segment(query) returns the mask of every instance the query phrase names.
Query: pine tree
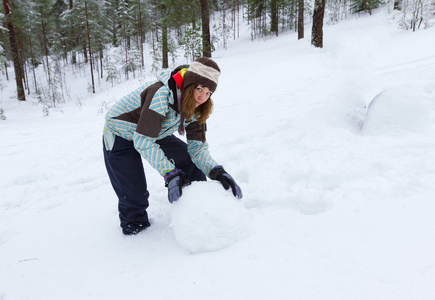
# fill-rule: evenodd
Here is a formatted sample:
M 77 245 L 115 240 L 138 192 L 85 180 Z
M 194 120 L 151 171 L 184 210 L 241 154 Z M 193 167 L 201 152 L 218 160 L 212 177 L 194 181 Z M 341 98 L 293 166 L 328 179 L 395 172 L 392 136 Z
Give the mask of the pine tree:
M 90 34 L 89 21 L 89 17 L 87 4 L 87 0 L 85 0 L 85 6 L 86 24 L 87 33 L 88 45 L 89 54 L 90 64 L 91 75 L 92 87 L 92 93 L 95 93 L 95 87 L 93 71 L 93 65 L 92 48 Z
M 168 45 L 168 18 L 166 5 L 162 4 L 161 5 L 160 7 L 162 15 L 163 16 L 160 23 L 162 31 L 161 30 L 162 40 L 162 68 L 167 68 L 169 67 L 168 62 L 168 51 L 169 53 Z
M 315 46 L 315 47 L 322 48 L 323 46 L 323 22 L 325 7 L 325 0 L 315 0 L 315 4 L 313 16 L 312 35 L 311 40 L 311 44 Z
M 351 5 L 351 9 L 356 13 L 367 11 L 368 11 L 371 16 L 371 14 L 373 9 L 377 8 L 381 5 L 382 1 L 380 0 L 352 0 Z
M 208 0 L 201 0 L 201 9 L 202 31 L 202 35 L 203 43 L 202 41 L 203 49 L 203 56 L 206 57 L 212 57 L 211 51 L 212 51 L 211 47 L 210 26 L 210 16 L 209 5 Z
M 270 29 L 271 33 L 274 33 L 277 37 L 278 35 L 278 2 L 280 1 L 276 0 L 271 0 L 270 3 L 270 8 L 271 24 Z
M 304 0 L 298 0 L 298 39 L 303 39 L 304 37 Z
M 47 26 L 48 21 L 47 17 L 47 13 L 48 9 L 47 4 L 45 1 L 37 1 L 36 3 L 38 11 L 40 24 L 41 25 L 42 33 L 42 41 L 41 41 L 43 52 L 45 56 L 46 69 L 49 85 L 51 82 L 51 70 L 49 58 L 49 47 L 48 34 L 49 36 L 48 30 L 49 26 Z
M 143 49 L 144 37 L 142 19 L 141 0 L 137 0 L 138 6 L 138 17 L 139 25 L 138 23 L 139 31 L 139 41 L 140 45 L 139 49 L 140 49 L 141 62 L 141 66 L 144 67 L 144 60 Z
M 17 90 L 17 96 L 18 100 L 22 101 L 26 100 L 23 83 L 22 68 L 20 63 L 18 49 L 17 44 L 14 27 L 11 18 L 12 11 L 8 0 L 3 0 L 3 4 L 5 13 L 5 20 L 6 26 L 9 32 L 9 38 L 14 67 L 15 73 L 16 82 Z

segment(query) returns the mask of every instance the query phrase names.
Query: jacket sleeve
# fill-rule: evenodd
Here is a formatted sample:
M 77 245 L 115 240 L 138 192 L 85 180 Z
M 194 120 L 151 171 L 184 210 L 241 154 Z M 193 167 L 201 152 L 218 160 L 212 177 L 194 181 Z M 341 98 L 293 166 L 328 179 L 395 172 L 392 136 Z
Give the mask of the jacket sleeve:
M 206 128 L 205 124 L 200 124 L 197 122 L 195 122 L 186 127 L 186 131 L 188 146 L 188 152 L 191 158 L 194 163 L 202 172 L 208 176 L 210 170 L 218 165 L 216 161 L 212 157 L 209 152 L 208 148 L 208 144 L 205 139 L 205 134 Z
M 164 176 L 166 172 L 172 170 L 176 167 L 168 160 L 163 151 L 160 147 L 156 142 L 156 138 L 148 137 L 136 132 L 133 137 L 134 146 L 137 151 L 150 163 L 150 165 L 160 173 L 160 175 Z

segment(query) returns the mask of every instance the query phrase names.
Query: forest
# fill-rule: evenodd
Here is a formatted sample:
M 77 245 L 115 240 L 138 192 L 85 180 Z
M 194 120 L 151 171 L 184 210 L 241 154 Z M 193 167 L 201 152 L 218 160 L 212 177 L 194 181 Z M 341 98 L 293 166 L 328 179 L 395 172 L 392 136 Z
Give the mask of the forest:
M 322 27 L 324 23 L 333 24 L 356 14 L 371 14 L 372 10 L 384 5 L 389 5 L 400 29 L 414 31 L 432 26 L 435 18 L 435 0 L 394 0 L 387 2 L 380 0 L 158 0 L 3 0 L 2 23 L 0 34 L 0 72 L 6 75 L 7 84 L 16 81 L 18 101 L 25 101 L 28 94 L 35 93 L 39 100 L 50 107 L 66 100 L 61 90 L 66 83 L 63 75 L 67 66 L 77 70 L 88 67 L 91 75 L 87 89 L 94 94 L 96 78 L 114 83 L 137 76 L 144 70 L 144 44 L 151 50 L 153 72 L 168 67 L 181 52 L 188 61 L 200 56 L 211 57 L 215 48 L 228 48 L 228 41 L 239 37 L 241 22 L 249 25 L 252 40 L 269 38 L 282 32 L 292 30 L 298 32 L 298 39 L 310 38 L 314 47 L 323 47 Z M 39 67 L 43 68 L 46 78 L 37 77 L 34 70 Z M 304 27 L 309 26 L 310 37 L 304 37 Z M 14 74 L 8 74 L 8 67 L 13 67 Z

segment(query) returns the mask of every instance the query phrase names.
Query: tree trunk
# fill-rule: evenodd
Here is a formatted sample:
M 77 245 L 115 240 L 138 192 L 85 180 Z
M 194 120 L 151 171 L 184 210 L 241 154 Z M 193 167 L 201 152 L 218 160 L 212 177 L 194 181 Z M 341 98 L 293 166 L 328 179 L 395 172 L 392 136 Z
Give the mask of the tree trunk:
M 49 57 L 48 44 L 46 36 L 45 24 L 44 19 L 43 8 L 41 4 L 40 8 L 41 18 L 41 23 L 42 27 L 44 44 L 44 48 L 46 59 L 47 68 L 48 82 L 51 83 L 51 78 L 49 62 L 48 57 Z
M 5 62 L 5 66 L 6 80 L 9 81 L 8 70 L 7 72 L 8 65 L 7 67 L 7 62 Z
M 323 46 L 323 22 L 325 6 L 325 0 L 315 0 L 315 4 L 313 16 L 313 22 L 312 31 L 311 44 L 315 46 L 315 47 L 322 48 Z
M 222 21 L 223 39 L 223 45 L 225 50 L 227 50 L 226 26 L 226 7 L 226 1 L 224 0 L 223 1 L 222 5 L 223 4 L 222 10 L 223 14 L 222 17 Z
M 31 59 L 32 70 L 34 81 L 35 89 L 36 93 L 38 93 L 38 89 L 37 84 L 35 70 L 35 64 L 33 52 L 32 42 L 31 38 L 30 25 L 28 29 L 29 37 L 29 43 Z
M 162 26 L 162 68 L 167 68 L 169 67 L 168 60 L 168 51 L 169 53 L 168 46 L 168 29 L 166 24 L 165 22 Z
M 202 32 L 203 38 L 202 36 L 203 44 L 203 56 L 206 57 L 212 57 L 211 50 L 210 28 L 210 18 L 209 5 L 208 0 L 201 0 L 201 5 L 202 27 Z
M 23 48 L 20 42 L 20 49 L 19 51 L 21 55 L 20 54 L 21 59 L 20 63 L 22 67 L 22 75 L 21 75 L 23 79 L 24 83 L 24 88 L 28 90 L 28 94 L 30 94 L 30 90 L 28 82 L 28 77 L 26 65 L 24 58 L 24 55 L 22 49 Z
M 78 44 L 77 40 L 77 36 L 76 31 L 74 26 L 72 26 L 68 28 L 68 31 L 69 37 L 68 37 L 70 45 L 69 44 L 69 49 L 72 49 L 71 54 L 71 62 L 72 64 L 76 64 L 77 62 L 77 54 L 75 50 Z M 69 9 L 72 10 L 73 10 L 74 6 L 73 5 L 73 0 L 69 0 Z
M 93 63 L 91 47 L 90 31 L 89 26 L 88 16 L 87 1 L 85 0 L 85 9 L 86 21 L 87 33 L 88 43 L 89 57 L 91 73 L 92 87 L 92 93 L 95 93 L 95 87 L 93 71 Z
M 278 5 L 277 0 L 271 0 L 270 4 L 271 8 L 271 32 L 278 36 Z
M 144 44 L 143 37 L 142 19 L 141 14 L 141 0 L 138 0 L 139 19 L 139 37 L 140 47 L 139 47 L 141 54 L 141 63 L 142 67 L 144 67 L 144 63 L 143 46 L 143 42 Z
M 298 3 L 298 39 L 303 39 L 304 37 L 304 0 L 299 0 Z
M 237 36 L 239 39 L 240 25 L 240 5 L 239 0 L 237 0 Z M 243 13 L 242 14 L 243 16 Z
M 21 67 L 21 78 L 23 78 L 24 89 L 26 89 L 30 92 L 28 85 L 28 81 L 26 65 L 24 57 L 22 41 L 19 39 L 17 44 L 18 50 L 19 63 Z
M 130 21 L 123 18 L 124 22 L 123 21 L 124 33 L 124 37 L 126 40 L 126 45 L 129 51 L 130 49 L 131 51 L 131 35 L 130 30 L 128 30 L 129 25 Z M 129 0 L 124 0 L 125 2 L 125 11 L 128 12 L 130 7 Z
M 232 20 L 233 34 L 233 38 L 235 41 L 236 37 L 236 5 L 235 0 L 233 0 L 232 3 Z
M 101 74 L 101 78 L 105 77 L 104 76 L 103 71 L 103 47 L 104 46 L 100 45 L 101 46 L 100 51 L 100 64 Z
M 166 6 L 162 4 L 161 7 L 162 12 L 163 16 L 161 25 L 162 27 L 162 68 L 167 68 L 169 67 L 168 60 L 168 51 L 169 53 L 168 46 L 168 30 L 166 18 Z
M 35 63 L 34 59 L 32 41 L 31 37 L 32 35 L 30 29 L 29 17 L 27 15 L 27 21 L 29 25 L 28 28 L 28 35 L 30 51 L 31 60 L 32 70 L 34 81 L 35 89 L 36 93 L 38 93 L 37 82 L 36 83 L 35 67 Z
M 84 59 L 84 63 L 88 63 L 89 58 L 88 57 L 87 42 L 85 38 L 83 38 L 82 41 L 82 48 Z
M 7 28 L 9 32 L 9 38 L 11 47 L 11 51 L 13 59 L 15 75 L 17 88 L 17 96 L 18 100 L 22 101 L 26 101 L 25 93 L 23 85 L 23 81 L 20 63 L 19 60 L 17 45 L 16 41 L 14 28 L 11 19 L 11 12 L 8 0 L 3 0 L 4 9 L 5 13 L 5 21 Z
M 129 65 L 128 48 L 128 46 L 127 39 L 124 39 L 125 59 L 125 77 L 128 81 L 129 79 L 129 69 L 130 71 Z

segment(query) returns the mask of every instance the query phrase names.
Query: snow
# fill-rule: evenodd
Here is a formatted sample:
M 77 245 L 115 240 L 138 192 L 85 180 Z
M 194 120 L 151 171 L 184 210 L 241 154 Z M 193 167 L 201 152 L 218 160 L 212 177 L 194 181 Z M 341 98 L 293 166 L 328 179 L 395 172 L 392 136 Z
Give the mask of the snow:
M 214 251 L 222 249 L 242 240 L 248 235 L 249 229 L 249 213 L 242 203 L 222 188 L 219 182 L 200 182 L 184 188 L 183 195 L 183 201 L 176 202 L 172 206 L 172 225 L 175 237 L 181 247 L 190 253 L 196 254 L 208 251 Z
M 369 134 L 383 134 L 387 135 L 396 134 L 406 134 L 406 132 L 419 132 L 431 126 L 431 121 L 429 113 L 430 109 L 430 98 L 420 92 L 413 89 L 412 88 L 390 88 L 383 91 L 374 98 L 369 105 L 368 110 L 364 124 L 363 132 Z
M 110 83 L 99 82 L 96 94 L 91 96 L 86 92 L 88 69 L 79 75 L 69 75 L 71 101 L 49 110 L 48 116 L 44 116 L 43 109 L 32 96 L 23 104 L 15 100 L 14 84 L 3 77 L 0 104 L 7 119 L 0 122 L 0 300 L 33 299 L 404 299 L 435 299 L 435 205 L 434 201 L 435 155 L 435 28 L 413 32 L 399 31 L 391 16 L 380 10 L 372 15 L 353 18 L 324 28 L 324 49 L 311 48 L 309 38 L 297 41 L 297 33 L 287 32 L 277 37 L 252 42 L 248 31 L 229 45 L 228 50 L 218 49 L 213 55 L 222 72 L 218 90 L 213 96 L 215 108 L 208 125 L 208 139 L 212 155 L 237 180 L 245 196 L 239 201 L 215 182 L 197 183 L 185 189 L 181 200 L 173 205 L 167 201 L 167 191 L 159 174 L 145 163 L 150 195 L 149 214 L 152 226 L 136 236 L 124 236 L 119 228 L 116 199 L 104 167 L 101 138 L 105 107 L 154 76 L 150 74 L 111 87 Z

